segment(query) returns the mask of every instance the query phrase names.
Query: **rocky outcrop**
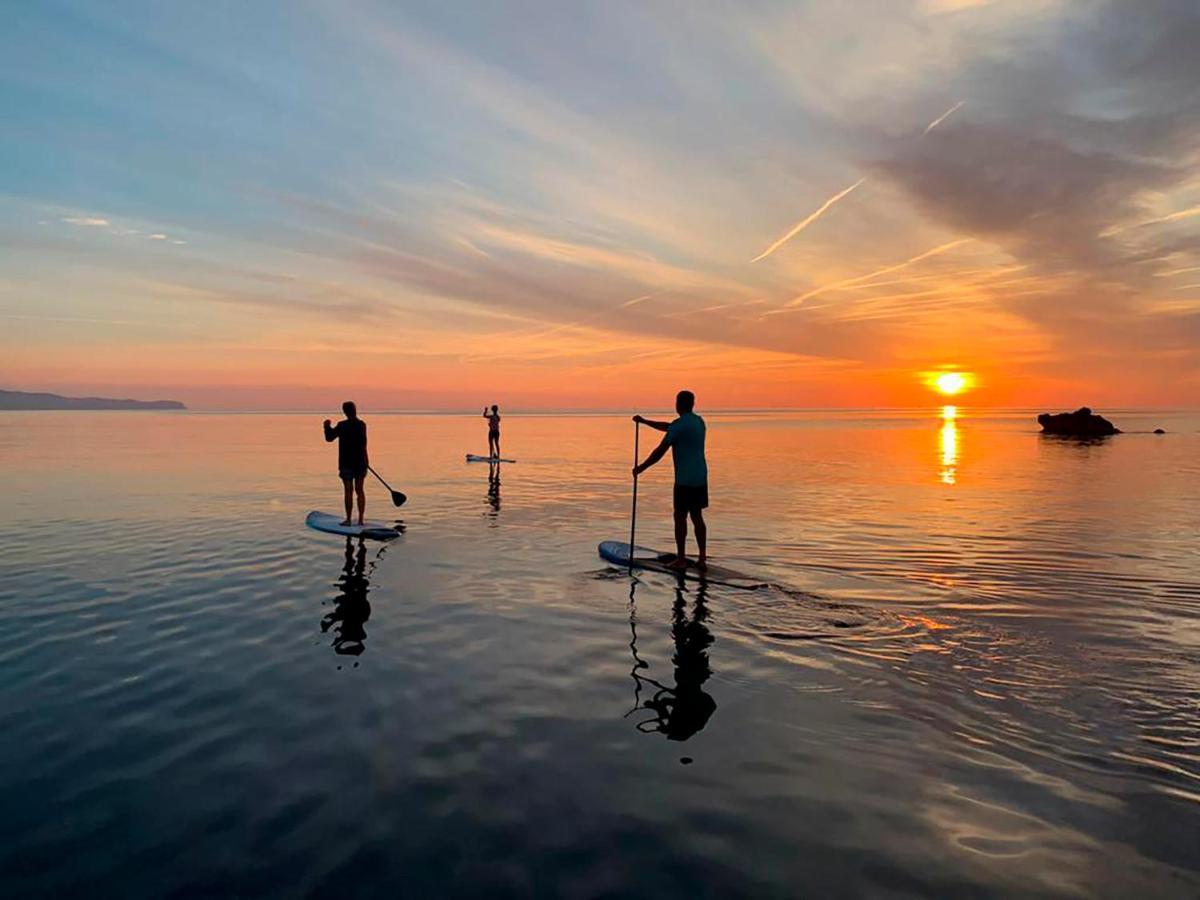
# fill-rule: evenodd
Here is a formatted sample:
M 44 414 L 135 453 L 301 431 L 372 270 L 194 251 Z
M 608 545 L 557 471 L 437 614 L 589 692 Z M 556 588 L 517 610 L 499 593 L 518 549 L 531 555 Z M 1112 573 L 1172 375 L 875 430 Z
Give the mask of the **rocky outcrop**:
M 1100 437 L 1122 433 L 1111 422 L 1102 416 L 1095 414 L 1086 406 L 1075 411 L 1056 414 L 1043 413 L 1036 418 L 1045 434 L 1076 437 Z

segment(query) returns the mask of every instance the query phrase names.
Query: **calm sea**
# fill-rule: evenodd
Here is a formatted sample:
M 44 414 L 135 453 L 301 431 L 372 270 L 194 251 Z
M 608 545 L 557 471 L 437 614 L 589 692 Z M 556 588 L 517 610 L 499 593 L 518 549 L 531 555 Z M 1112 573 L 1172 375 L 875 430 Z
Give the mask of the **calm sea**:
M 495 476 L 463 455 L 486 452 L 486 424 L 476 417 L 369 415 L 372 462 L 410 501 L 395 511 L 378 485 L 370 487 L 370 517 L 402 520 L 406 534 L 389 544 L 350 541 L 304 528 L 307 511 L 340 508 L 335 449 L 323 442 L 318 414 L 4 413 L 0 434 L 0 883 L 5 897 L 516 896 L 609 897 L 1112 896 L 1196 897 L 1200 887 L 1200 418 L 1196 414 L 1111 412 L 1128 434 L 1094 444 L 1041 438 L 1030 413 L 979 413 L 711 414 L 711 554 L 776 586 L 752 592 L 610 569 L 595 554 L 599 540 L 627 539 L 633 426 L 624 416 L 505 416 L 503 452 L 519 459 Z M 669 548 L 670 462 L 642 479 L 638 542 Z

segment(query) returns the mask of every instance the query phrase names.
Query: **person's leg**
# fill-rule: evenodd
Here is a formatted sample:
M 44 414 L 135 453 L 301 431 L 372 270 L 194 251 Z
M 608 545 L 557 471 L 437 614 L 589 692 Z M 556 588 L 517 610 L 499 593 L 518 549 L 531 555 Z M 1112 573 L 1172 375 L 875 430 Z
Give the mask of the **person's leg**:
M 706 541 L 707 531 L 702 509 L 698 507 L 692 510 L 691 515 L 692 522 L 698 548 L 698 559 L 697 566 L 703 569 L 706 565 Z
M 353 485 L 353 480 L 350 478 L 343 478 L 344 490 L 344 499 L 345 517 L 341 525 L 350 525 L 352 521 Z
M 686 568 L 686 542 L 688 529 L 687 524 L 688 515 L 685 508 L 676 508 L 674 514 L 675 537 L 677 552 L 676 558 L 671 567 Z
M 357 497 L 358 513 L 358 522 L 361 526 L 364 520 L 366 503 L 365 490 L 365 476 L 359 476 L 354 479 L 354 484 Z
M 501 454 L 500 443 L 500 434 L 496 433 L 494 440 L 495 445 L 494 452 L 494 456 L 499 458 Z

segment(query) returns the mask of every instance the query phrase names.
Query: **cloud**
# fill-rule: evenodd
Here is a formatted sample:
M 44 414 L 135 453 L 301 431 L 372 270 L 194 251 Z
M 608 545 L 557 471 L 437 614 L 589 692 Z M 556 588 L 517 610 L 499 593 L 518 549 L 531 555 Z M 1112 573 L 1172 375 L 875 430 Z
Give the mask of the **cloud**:
M 938 126 L 944 122 L 959 109 L 965 104 L 965 101 L 958 101 L 944 112 L 928 124 L 922 133 L 922 136 L 927 135 Z
M 62 221 L 76 226 L 109 228 L 112 225 L 108 219 L 97 217 L 72 216 L 70 217 L 64 217 Z
M 818 219 L 830 208 L 861 185 L 867 178 L 861 178 L 855 183 L 833 195 L 825 201 L 813 212 L 799 222 L 785 234 L 770 245 L 761 253 L 749 262 L 755 263 L 769 256 Z
M 883 275 L 900 271 L 932 257 L 940 255 L 970 242 L 971 238 L 962 238 L 943 243 L 913 256 L 901 262 L 877 269 L 867 274 L 842 280 L 815 288 L 789 301 L 782 309 L 772 310 L 764 315 L 773 315 L 793 309 L 811 298 L 830 291 L 841 290 L 870 282 Z

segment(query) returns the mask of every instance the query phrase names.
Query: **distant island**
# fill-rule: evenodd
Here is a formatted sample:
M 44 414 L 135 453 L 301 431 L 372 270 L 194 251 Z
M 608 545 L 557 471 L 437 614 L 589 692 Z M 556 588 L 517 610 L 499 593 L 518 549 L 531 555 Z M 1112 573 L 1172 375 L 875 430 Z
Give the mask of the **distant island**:
M 51 393 L 28 392 L 0 390 L 0 410 L 183 410 L 187 408 L 182 402 L 171 400 L 142 401 L 130 399 L 116 399 L 92 397 L 80 398 L 66 397 Z

